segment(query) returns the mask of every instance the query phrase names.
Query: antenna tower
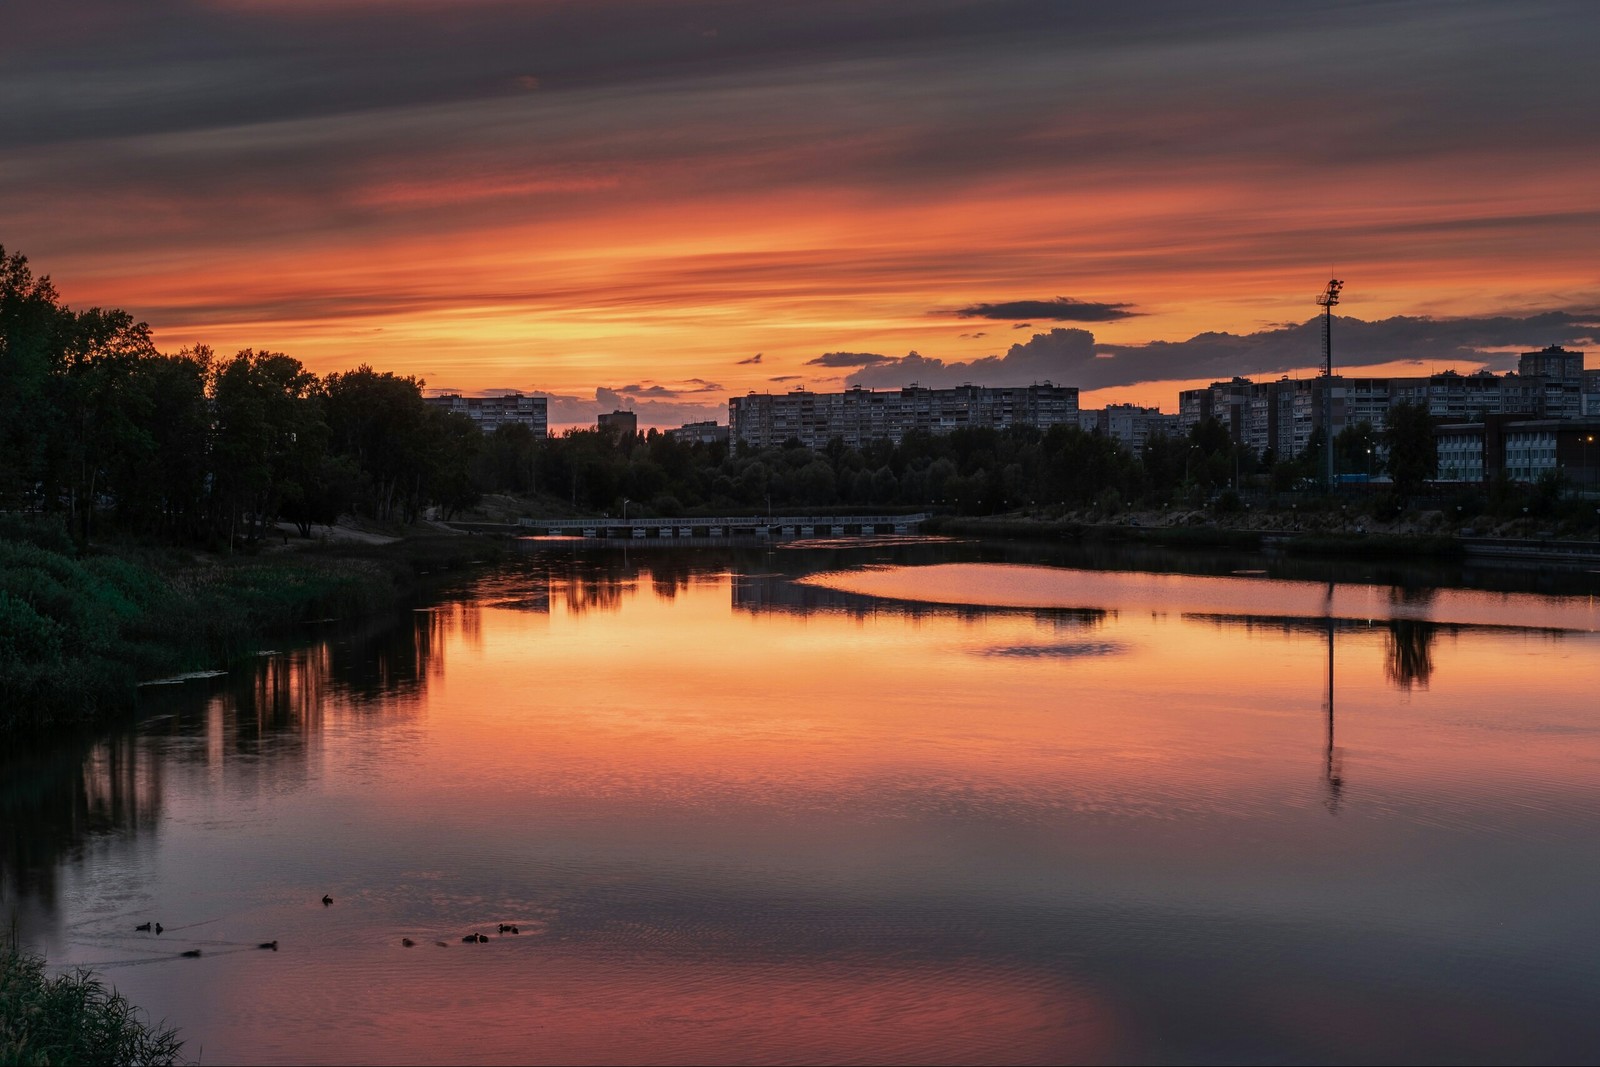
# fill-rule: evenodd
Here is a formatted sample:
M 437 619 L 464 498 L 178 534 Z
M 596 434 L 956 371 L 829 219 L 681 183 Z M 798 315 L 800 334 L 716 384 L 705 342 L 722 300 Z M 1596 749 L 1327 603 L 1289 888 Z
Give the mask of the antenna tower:
M 1335 489 L 1334 470 L 1334 456 L 1332 380 L 1333 374 L 1331 332 L 1332 310 L 1338 304 L 1344 281 L 1331 277 L 1324 292 L 1316 296 L 1316 303 L 1324 309 L 1322 332 L 1324 352 L 1324 387 L 1323 392 L 1324 414 L 1324 445 L 1326 457 L 1326 477 L 1327 491 L 1331 494 Z

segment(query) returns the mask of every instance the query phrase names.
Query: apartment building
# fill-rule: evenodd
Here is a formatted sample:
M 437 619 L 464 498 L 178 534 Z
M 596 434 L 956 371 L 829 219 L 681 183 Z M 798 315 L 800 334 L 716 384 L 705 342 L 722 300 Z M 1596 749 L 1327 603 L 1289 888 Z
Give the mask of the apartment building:
M 446 393 L 423 399 L 431 406 L 462 415 L 472 420 L 485 433 L 490 433 L 503 425 L 518 424 L 528 426 L 538 438 L 548 435 L 548 401 L 547 397 L 527 396 L 517 392 L 485 396 L 467 396 L 457 393 Z
M 1079 411 L 1079 426 L 1086 432 L 1097 432 L 1115 440 L 1137 455 L 1150 437 L 1160 435 L 1175 436 L 1179 434 L 1179 416 L 1172 414 L 1162 414 L 1158 408 L 1127 404 L 1111 404 L 1102 409 L 1084 409 Z
M 944 434 L 963 427 L 1003 429 L 1012 426 L 1033 426 L 1041 429 L 1060 424 L 1076 424 L 1078 417 L 1078 389 L 1045 383 L 1023 387 L 997 388 L 969 385 L 931 390 L 914 385 L 897 390 L 855 388 L 837 393 L 816 393 L 800 390 L 780 395 L 754 393 L 729 399 L 729 435 L 738 447 L 773 448 L 792 438 L 811 448 L 820 448 L 836 437 L 852 448 L 882 438 L 897 444 L 913 429 Z

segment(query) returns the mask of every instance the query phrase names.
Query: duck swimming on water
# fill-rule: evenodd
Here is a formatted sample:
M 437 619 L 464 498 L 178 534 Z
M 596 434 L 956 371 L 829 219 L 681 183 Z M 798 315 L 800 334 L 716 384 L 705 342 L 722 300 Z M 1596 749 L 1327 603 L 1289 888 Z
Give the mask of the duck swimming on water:
M 257 947 L 261 949 L 270 950 L 276 952 L 278 949 L 278 940 L 274 940 L 269 942 L 261 943 Z
M 152 931 L 153 925 L 151 922 L 146 922 L 135 927 L 136 932 L 148 932 Z
M 182 952 L 180 955 L 185 958 L 199 958 L 202 954 L 201 949 L 194 949 Z
M 331 905 L 334 902 L 330 895 L 325 894 L 321 899 L 322 904 L 326 907 Z

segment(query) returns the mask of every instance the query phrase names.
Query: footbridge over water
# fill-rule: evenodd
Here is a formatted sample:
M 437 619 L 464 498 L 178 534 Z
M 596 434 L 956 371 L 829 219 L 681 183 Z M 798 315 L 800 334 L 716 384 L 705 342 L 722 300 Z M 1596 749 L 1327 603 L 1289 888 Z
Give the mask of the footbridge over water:
M 520 524 L 528 533 L 603 539 L 646 540 L 701 540 L 738 539 L 775 540 L 828 537 L 907 535 L 915 533 L 931 516 L 925 513 L 904 515 L 777 517 L 715 517 L 624 519 L 600 518 L 570 519 L 520 518 Z

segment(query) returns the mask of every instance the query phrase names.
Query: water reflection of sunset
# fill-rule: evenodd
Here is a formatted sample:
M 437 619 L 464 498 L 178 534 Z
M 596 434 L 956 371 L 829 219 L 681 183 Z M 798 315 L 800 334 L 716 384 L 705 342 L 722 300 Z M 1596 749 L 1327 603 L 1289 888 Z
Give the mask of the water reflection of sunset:
M 1292 989 L 1333 1001 L 1365 988 L 1349 1019 L 1322 1022 L 1316 1049 L 1359 1049 L 1370 1034 L 1404 1029 L 1412 1012 L 1527 1023 L 1502 997 L 1505 974 L 1538 958 L 1548 1004 L 1569 1031 L 1589 1004 L 1580 949 L 1595 923 L 1572 902 L 1593 875 L 1596 636 L 1580 629 L 1514 629 L 1467 618 L 1475 593 L 1359 593 L 1399 619 L 1260 614 L 1271 599 L 1241 580 L 1159 575 L 1171 603 L 1152 604 L 1150 576 L 1102 573 L 1089 611 L 974 603 L 945 608 L 949 590 L 922 585 L 922 604 L 838 593 L 751 566 L 684 566 L 684 556 L 610 560 L 538 554 L 371 634 L 334 632 L 307 649 L 267 658 L 197 703 L 164 693 L 168 714 L 81 764 L 90 810 L 140 811 L 139 846 L 119 822 L 105 839 L 119 882 L 54 855 L 72 876 L 29 891 L 62 896 L 63 927 L 48 946 L 62 962 L 150 961 L 113 971 L 120 988 L 203 1035 L 208 1054 L 223 1058 L 433 1060 L 463 1019 L 481 1060 L 760 1059 L 1155 1060 L 1195 1035 L 1173 998 L 1274 1050 L 1317 1059 Z M 174 933 L 151 945 L 125 917 L 164 916 Z M 206 954 L 190 968 L 147 955 L 193 945 Z M 1414 617 L 1422 602 L 1465 620 L 1439 625 Z M 1482 963 L 1458 974 L 1444 965 L 1468 944 Z M 249 951 L 265 938 L 282 939 L 277 955 Z M 473 929 L 492 935 L 484 947 L 459 943 Z

